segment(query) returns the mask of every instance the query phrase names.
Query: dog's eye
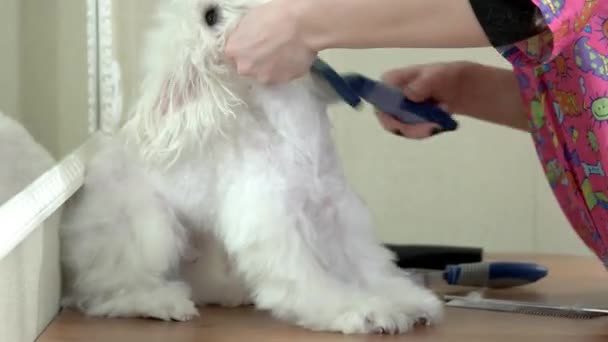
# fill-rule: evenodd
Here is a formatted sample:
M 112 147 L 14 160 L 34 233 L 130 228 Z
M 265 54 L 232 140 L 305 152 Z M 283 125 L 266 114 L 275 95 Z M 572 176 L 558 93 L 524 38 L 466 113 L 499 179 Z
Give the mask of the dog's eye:
M 203 13 L 203 17 L 204 21 L 207 26 L 211 27 L 215 26 L 218 23 L 219 19 L 219 9 L 215 6 L 211 6 L 207 8 L 206 8 Z

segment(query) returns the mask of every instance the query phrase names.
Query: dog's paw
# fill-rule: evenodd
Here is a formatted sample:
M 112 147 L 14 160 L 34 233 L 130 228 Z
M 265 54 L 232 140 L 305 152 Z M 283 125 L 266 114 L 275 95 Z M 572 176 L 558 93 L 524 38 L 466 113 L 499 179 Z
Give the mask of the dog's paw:
M 387 298 L 375 298 L 364 301 L 338 316 L 329 326 L 329 330 L 349 334 L 401 334 L 409 332 L 417 325 L 431 325 L 441 320 L 443 313 L 443 305 L 437 297 L 427 294 L 414 300 L 391 300 Z
M 189 321 L 199 316 L 199 313 L 193 301 L 189 297 L 189 291 L 186 286 L 179 283 L 174 283 L 170 286 L 157 290 L 156 297 L 154 298 L 149 298 L 150 302 L 144 312 L 144 317 L 170 321 L 177 321 L 182 322 Z
M 444 304 L 442 300 L 436 296 L 433 292 L 426 288 L 415 285 L 408 281 L 397 278 L 397 281 L 386 287 L 380 293 L 399 305 L 409 316 L 415 318 L 416 323 L 424 323 L 424 325 L 433 325 L 440 322 L 443 318 L 444 310 Z
M 182 322 L 191 320 L 199 315 L 198 311 L 194 303 L 190 298 L 190 294 L 188 286 L 180 282 L 163 283 L 161 286 L 148 288 L 143 287 L 136 290 L 120 291 L 112 296 L 80 298 L 75 298 L 75 301 L 89 304 L 81 308 L 87 315 L 97 317 L 122 318 L 134 318 L 138 317 L 163 320 L 168 321 L 178 321 Z
M 152 304 L 149 310 L 143 316 L 147 318 L 156 319 L 167 321 L 171 321 L 184 322 L 192 320 L 200 315 L 194 303 L 190 300 L 186 298 L 176 298 L 175 300 L 171 301 L 167 299 L 158 300 L 157 304 Z
M 428 326 L 436 324 L 442 321 L 444 312 L 444 303 L 436 296 L 432 292 L 425 290 L 421 290 L 419 295 L 413 299 L 405 300 L 402 305 L 405 308 L 409 308 L 408 313 L 409 316 L 414 318 L 416 323 Z

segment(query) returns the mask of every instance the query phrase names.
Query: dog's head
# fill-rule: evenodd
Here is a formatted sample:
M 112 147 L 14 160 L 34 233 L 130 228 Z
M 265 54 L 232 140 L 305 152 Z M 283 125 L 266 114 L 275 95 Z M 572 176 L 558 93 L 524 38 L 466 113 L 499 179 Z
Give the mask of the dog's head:
M 211 135 L 220 132 L 225 119 L 234 116 L 236 108 L 244 104 L 239 93 L 239 79 L 233 68 L 226 60 L 223 52 L 228 33 L 237 25 L 238 21 L 247 10 L 266 1 L 264 0 L 161 0 L 156 25 L 149 31 L 143 55 L 144 79 L 142 86 L 142 92 L 136 104 L 131 123 L 136 132 L 138 143 L 145 159 L 174 159 L 186 145 L 197 143 L 201 144 Z

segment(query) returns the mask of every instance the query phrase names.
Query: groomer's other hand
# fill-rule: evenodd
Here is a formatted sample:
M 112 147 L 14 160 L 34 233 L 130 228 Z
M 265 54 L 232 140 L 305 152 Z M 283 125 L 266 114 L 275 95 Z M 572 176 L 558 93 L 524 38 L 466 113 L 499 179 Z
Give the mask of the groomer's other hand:
M 250 77 L 265 84 L 270 84 L 288 81 L 303 75 L 308 72 L 317 54 L 305 40 L 300 21 L 297 14 L 298 9 L 292 0 L 274 0 L 252 10 L 246 14 L 228 38 L 225 50 L 226 55 L 235 63 L 239 74 Z
M 472 64 L 468 62 L 453 62 L 449 63 L 440 63 L 416 65 L 387 72 L 383 77 L 385 83 L 400 88 L 409 99 L 416 102 L 431 100 L 437 103 L 444 110 L 452 113 L 457 112 L 463 107 L 460 94 L 462 74 L 466 66 Z M 425 123 L 412 125 L 401 123 L 389 115 L 379 112 L 377 116 L 383 127 L 394 134 L 414 139 L 423 139 L 441 133 L 441 127 L 433 123 Z

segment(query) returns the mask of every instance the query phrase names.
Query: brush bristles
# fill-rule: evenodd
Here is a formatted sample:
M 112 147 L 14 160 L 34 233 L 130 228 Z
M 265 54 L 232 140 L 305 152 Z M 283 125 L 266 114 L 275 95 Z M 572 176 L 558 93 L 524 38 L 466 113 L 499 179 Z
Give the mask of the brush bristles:
M 514 313 L 530 315 L 542 316 L 547 317 L 562 318 L 582 320 L 586 320 L 591 319 L 602 317 L 607 315 L 604 313 L 587 311 L 583 311 L 573 310 L 573 311 L 553 309 L 543 308 L 521 308 L 514 311 Z

